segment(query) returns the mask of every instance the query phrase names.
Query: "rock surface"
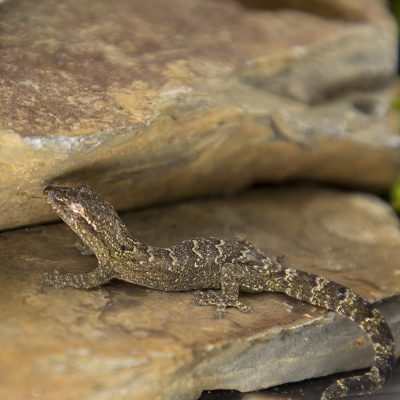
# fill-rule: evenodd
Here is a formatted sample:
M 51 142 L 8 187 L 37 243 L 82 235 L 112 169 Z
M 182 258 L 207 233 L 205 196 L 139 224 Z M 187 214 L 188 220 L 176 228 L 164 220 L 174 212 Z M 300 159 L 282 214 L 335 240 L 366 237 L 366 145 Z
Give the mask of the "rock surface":
M 398 160 L 399 137 L 391 133 L 384 122 L 388 106 L 387 88 L 396 68 L 396 30 L 383 1 L 372 0 L 338 1 L 329 0 L 268 2 L 223 0 L 216 1 L 184 0 L 144 2 L 140 0 L 96 0 L 59 2 L 55 0 L 37 0 L 34 8 L 30 0 L 13 0 L 0 5 L 1 44 L 0 112 L 0 230 L 45 221 L 54 217 L 39 198 L 44 185 L 51 183 L 66 184 L 89 183 L 97 189 L 104 188 L 119 210 L 191 197 L 230 192 L 255 182 L 281 181 L 291 179 L 309 179 L 380 190 L 387 188 L 392 181 Z
M 41 278 L 44 271 L 88 271 L 96 265 L 95 258 L 81 256 L 74 247 L 75 235 L 63 224 L 27 228 L 0 234 L 0 253 L 3 257 L 0 272 L 0 399 L 109 400 L 113 399 L 162 400 L 197 399 L 204 389 L 230 388 L 249 391 L 297 380 L 368 366 L 373 356 L 369 343 L 354 324 L 333 314 L 277 294 L 245 295 L 242 300 L 255 310 L 252 314 L 244 314 L 230 310 L 223 320 L 215 320 L 213 308 L 191 306 L 192 293 L 163 293 L 116 281 L 97 289 L 87 291 L 42 287 Z M 138 238 L 152 245 L 169 245 L 194 236 L 246 237 L 272 256 L 285 254 L 284 264 L 324 275 L 348 286 L 373 301 L 398 295 L 400 288 L 398 260 L 400 256 L 400 232 L 397 219 L 385 203 L 373 196 L 313 188 L 255 189 L 238 197 L 182 203 L 122 215 L 125 221 Z M 398 303 L 387 302 L 385 307 L 398 342 L 397 352 L 400 353 L 400 314 Z
M 327 377 L 309 380 L 302 382 L 288 384 L 265 390 L 245 394 L 235 391 L 208 391 L 203 394 L 199 400 L 320 400 L 321 394 L 327 386 L 339 377 L 342 377 L 349 374 L 338 374 Z M 400 396 L 400 362 L 398 361 L 392 376 L 382 390 L 372 395 L 364 396 L 355 396 L 346 398 L 346 400 L 397 400 Z M 400 307 L 400 298 L 397 296 L 397 300 L 392 302 L 396 307 Z M 399 322 L 397 322 L 397 327 L 400 328 Z M 386 309 L 386 304 L 381 308 Z

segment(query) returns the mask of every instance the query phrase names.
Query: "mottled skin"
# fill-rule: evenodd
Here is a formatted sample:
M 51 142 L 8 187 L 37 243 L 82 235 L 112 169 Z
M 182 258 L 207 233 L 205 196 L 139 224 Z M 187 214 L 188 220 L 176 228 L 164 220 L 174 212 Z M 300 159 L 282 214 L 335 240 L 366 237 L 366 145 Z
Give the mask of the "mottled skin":
M 227 241 L 215 238 L 199 238 L 185 241 L 168 248 L 151 247 L 133 238 L 110 204 L 99 198 L 91 188 L 84 186 L 75 188 L 59 187 L 47 187 L 44 192 L 48 202 L 82 240 L 81 254 L 95 254 L 98 260 L 98 267 L 92 272 L 81 274 L 46 273 L 43 280 L 46 284 L 60 288 L 71 287 L 86 289 L 101 285 L 115 278 L 149 288 L 166 291 L 180 291 L 197 290 L 192 302 L 198 306 L 215 305 L 217 317 L 222 317 L 227 307 L 235 307 L 245 313 L 250 309 L 239 301 L 239 292 L 281 292 L 291 297 L 338 313 L 356 322 L 370 338 L 375 351 L 375 363 L 367 372 L 361 375 L 340 379 L 328 387 L 322 395 L 321 400 L 340 398 L 352 395 L 368 394 L 380 389 L 391 372 L 394 360 L 394 341 L 388 325 L 378 310 L 365 299 L 348 289 L 325 278 L 282 266 L 277 260 L 267 257 L 259 250 L 245 240 Z M 199 289 L 212 289 L 203 292 Z

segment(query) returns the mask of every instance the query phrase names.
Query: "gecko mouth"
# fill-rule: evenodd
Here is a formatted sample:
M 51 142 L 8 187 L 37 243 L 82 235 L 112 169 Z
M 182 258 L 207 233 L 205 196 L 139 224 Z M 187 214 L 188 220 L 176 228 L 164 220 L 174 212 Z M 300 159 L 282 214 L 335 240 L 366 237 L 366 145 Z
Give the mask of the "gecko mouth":
M 56 187 L 53 186 L 48 186 L 44 188 L 43 193 L 44 195 L 48 196 L 52 194 L 54 192 L 54 188 Z
M 43 191 L 43 193 L 46 197 L 47 200 L 50 205 L 54 207 L 58 205 L 65 205 L 65 201 L 64 198 L 56 194 L 61 193 L 61 192 L 63 188 L 59 188 L 54 186 L 47 186 Z

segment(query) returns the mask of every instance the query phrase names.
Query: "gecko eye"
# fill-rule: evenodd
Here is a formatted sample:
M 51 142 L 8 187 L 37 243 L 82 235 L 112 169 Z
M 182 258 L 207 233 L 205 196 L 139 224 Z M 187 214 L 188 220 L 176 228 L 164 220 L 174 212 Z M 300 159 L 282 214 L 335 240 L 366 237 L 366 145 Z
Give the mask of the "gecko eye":
M 276 273 L 277 275 L 281 276 L 285 275 L 285 271 L 284 268 L 279 269 Z
M 344 298 L 347 292 L 347 289 L 344 287 L 340 287 L 338 290 L 338 296 L 340 299 Z
M 120 247 L 121 252 L 122 251 L 132 251 L 132 248 L 128 246 L 122 245 Z

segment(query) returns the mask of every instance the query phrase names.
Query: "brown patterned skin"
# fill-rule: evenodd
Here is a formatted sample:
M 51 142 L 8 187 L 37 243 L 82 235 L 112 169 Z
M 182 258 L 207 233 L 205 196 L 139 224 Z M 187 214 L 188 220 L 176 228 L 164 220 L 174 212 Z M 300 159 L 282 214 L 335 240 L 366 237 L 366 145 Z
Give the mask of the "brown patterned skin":
M 86 289 L 101 285 L 115 278 L 146 287 L 166 291 L 181 291 L 196 290 L 193 302 L 197 306 L 216 305 L 216 317 L 222 318 L 227 307 L 235 307 L 245 313 L 250 309 L 239 301 L 239 292 L 281 292 L 291 297 L 338 313 L 356 322 L 370 338 L 375 351 L 375 363 L 367 372 L 361 375 L 340 379 L 328 387 L 322 395 L 321 400 L 340 398 L 352 395 L 369 394 L 381 388 L 391 372 L 394 360 L 394 341 L 388 325 L 378 310 L 365 299 L 346 288 L 325 278 L 282 266 L 277 260 L 267 257 L 259 250 L 245 240 L 227 241 L 215 238 L 200 238 L 184 241 L 170 248 L 151 247 L 133 238 L 110 204 L 98 197 L 91 188 L 84 186 L 75 188 L 59 187 L 49 187 L 44 190 L 47 201 L 82 240 L 82 254 L 95 254 L 98 260 L 98 266 L 94 271 L 84 274 L 74 274 L 46 273 L 44 277 L 45 284 L 60 288 L 71 287 Z

